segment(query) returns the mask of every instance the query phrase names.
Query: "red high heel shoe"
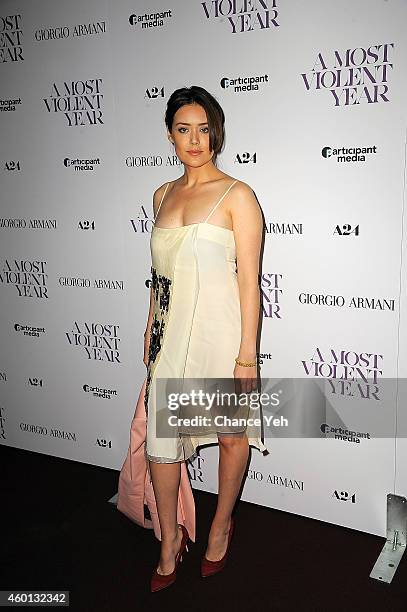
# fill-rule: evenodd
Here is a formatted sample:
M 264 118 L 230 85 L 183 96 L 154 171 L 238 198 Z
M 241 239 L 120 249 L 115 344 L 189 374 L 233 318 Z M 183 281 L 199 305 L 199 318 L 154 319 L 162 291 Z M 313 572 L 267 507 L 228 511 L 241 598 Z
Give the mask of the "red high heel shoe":
M 160 590 L 169 586 L 175 582 L 177 569 L 180 561 L 182 561 L 182 556 L 185 549 L 188 551 L 187 543 L 189 538 L 188 532 L 184 525 L 179 525 L 182 531 L 183 535 L 179 551 L 177 553 L 175 559 L 175 565 L 174 570 L 170 574 L 162 575 L 158 573 L 156 568 L 152 576 L 150 588 L 152 593 L 153 592 Z
M 228 535 L 228 539 L 227 548 L 223 557 L 219 560 L 215 561 L 211 561 L 207 559 L 205 555 L 202 557 L 201 564 L 201 577 L 207 577 L 217 573 L 222 570 L 225 565 L 227 558 L 229 550 L 230 543 L 233 535 L 235 522 L 233 517 L 231 517 L 231 522 L 229 531 Z

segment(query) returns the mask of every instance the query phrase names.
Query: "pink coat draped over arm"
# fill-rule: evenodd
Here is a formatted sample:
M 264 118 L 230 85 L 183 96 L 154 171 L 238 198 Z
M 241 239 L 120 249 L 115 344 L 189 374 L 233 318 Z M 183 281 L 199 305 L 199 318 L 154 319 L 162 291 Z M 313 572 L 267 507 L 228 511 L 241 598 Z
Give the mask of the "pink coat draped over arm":
M 154 530 L 156 538 L 161 540 L 161 532 L 154 492 L 148 467 L 148 461 L 145 455 L 146 421 L 146 415 L 144 403 L 144 398 L 146 382 L 146 377 L 141 388 L 130 430 L 130 442 L 127 454 L 119 476 L 117 509 L 140 526 Z M 181 475 L 178 499 L 177 514 L 177 522 L 184 525 L 188 531 L 191 540 L 195 543 L 195 506 L 193 494 L 188 472 L 184 460 L 181 464 Z M 144 512 L 147 505 L 151 519 L 146 518 Z

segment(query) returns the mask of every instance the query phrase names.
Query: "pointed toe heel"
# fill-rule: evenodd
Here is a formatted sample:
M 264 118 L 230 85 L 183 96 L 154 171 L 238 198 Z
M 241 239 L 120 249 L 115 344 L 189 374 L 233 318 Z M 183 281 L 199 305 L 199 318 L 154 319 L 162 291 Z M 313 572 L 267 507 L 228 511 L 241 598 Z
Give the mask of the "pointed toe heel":
M 231 540 L 233 535 L 235 524 L 234 518 L 231 516 L 231 522 L 229 531 L 228 538 L 227 548 L 223 557 L 219 560 L 215 561 L 211 561 L 207 559 L 205 555 L 202 557 L 201 564 L 201 577 L 207 577 L 215 574 L 221 571 L 224 567 L 226 563 L 230 545 Z
M 150 585 L 150 591 L 155 592 L 163 589 L 169 586 L 174 583 L 176 579 L 177 569 L 179 564 L 182 560 L 183 556 L 185 550 L 188 550 L 187 545 L 188 540 L 189 536 L 188 532 L 184 525 L 180 525 L 183 534 L 181 543 L 180 548 L 176 555 L 175 560 L 175 566 L 173 571 L 169 574 L 163 575 L 158 573 L 156 568 L 152 575 Z

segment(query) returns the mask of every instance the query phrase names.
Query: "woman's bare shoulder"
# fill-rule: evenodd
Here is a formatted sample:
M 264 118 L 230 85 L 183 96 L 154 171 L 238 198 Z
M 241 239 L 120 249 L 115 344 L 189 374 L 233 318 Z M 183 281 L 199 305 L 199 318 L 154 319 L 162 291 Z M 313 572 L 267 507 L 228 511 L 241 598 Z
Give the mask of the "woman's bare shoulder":
M 229 185 L 231 189 L 229 193 L 232 195 L 232 193 L 239 198 L 244 198 L 248 196 L 253 196 L 253 190 L 248 184 L 241 180 L 228 174 L 224 173 L 223 180 L 226 187 Z
M 154 216 L 155 216 L 160 202 L 168 185 L 168 186 L 174 181 L 167 181 L 161 185 L 154 191 L 153 196 L 153 204 Z
M 250 185 L 245 182 L 238 179 L 233 179 L 238 181 L 235 184 L 232 189 L 239 198 L 243 198 L 243 199 L 248 197 L 253 198 L 254 194 L 253 190 Z
M 256 200 L 253 189 L 245 182 L 233 177 L 228 175 L 228 182 L 231 189 L 229 190 L 228 197 L 229 206 L 227 206 L 232 213 L 232 209 L 239 208 L 245 206 L 247 207 L 249 201 L 251 201 L 253 206 L 253 200 L 255 203 Z
M 166 181 L 158 187 L 157 188 L 154 192 L 153 195 L 153 200 L 156 201 L 157 199 L 160 200 L 166 188 L 166 186 L 172 181 Z
M 261 214 L 261 210 L 256 196 L 251 186 L 246 182 L 239 180 L 237 182 L 230 191 L 229 210 L 232 217 L 233 225 L 236 226 L 239 224 L 243 226 L 248 223 L 251 224 L 260 222 Z

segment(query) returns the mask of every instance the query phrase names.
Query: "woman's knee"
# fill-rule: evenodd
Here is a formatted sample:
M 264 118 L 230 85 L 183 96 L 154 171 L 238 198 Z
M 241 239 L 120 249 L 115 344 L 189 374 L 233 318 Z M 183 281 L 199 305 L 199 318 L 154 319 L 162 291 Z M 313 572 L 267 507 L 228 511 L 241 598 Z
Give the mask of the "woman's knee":
M 245 432 L 241 434 L 230 434 L 218 435 L 219 446 L 224 449 L 228 449 L 239 448 L 243 447 L 247 445 L 247 437 Z

